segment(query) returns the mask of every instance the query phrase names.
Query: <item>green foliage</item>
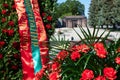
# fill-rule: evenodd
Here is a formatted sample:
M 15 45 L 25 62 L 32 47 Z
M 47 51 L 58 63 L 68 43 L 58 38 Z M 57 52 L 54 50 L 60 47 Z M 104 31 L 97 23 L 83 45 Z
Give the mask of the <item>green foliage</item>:
M 55 16 L 55 10 L 56 0 L 37 0 L 39 1 L 40 13 L 42 17 L 45 28 L 47 33 L 48 39 L 49 39 L 54 32 L 55 24 L 56 17 Z
M 113 3 L 115 7 L 114 6 L 113 11 L 115 14 L 114 13 L 115 18 L 114 16 L 115 20 L 115 21 L 120 22 L 120 3 L 119 5 L 120 1 L 120 0 L 114 0 L 114 3 Z
M 53 36 L 55 35 L 51 36 L 49 48 L 50 48 L 49 55 L 50 53 L 50 57 L 52 60 L 54 56 L 55 57 L 58 53 L 59 51 L 65 49 L 63 50 L 67 50 L 68 49 L 70 45 L 70 41 L 68 39 L 66 42 L 65 37 L 66 36 L 62 37 L 61 38 L 61 34 L 58 34 L 58 37 Z
M 66 45 L 66 40 L 64 38 L 63 41 L 60 41 L 59 36 L 58 39 L 59 43 L 54 42 L 53 44 L 53 48 L 56 49 L 56 46 L 58 46 L 57 48 L 60 50 L 56 56 L 57 57 L 53 57 L 53 59 L 46 65 L 46 69 L 45 67 L 41 76 L 40 74 L 41 78 L 43 76 L 47 78 L 46 80 L 54 79 L 67 80 L 84 80 L 82 79 L 89 80 L 96 80 L 97 78 L 101 80 L 102 79 L 106 80 L 108 79 L 119 80 L 120 78 L 120 62 L 119 64 L 120 56 L 120 39 L 119 39 L 116 41 L 115 41 L 108 39 L 109 32 L 108 31 L 106 35 L 106 30 L 99 34 L 99 30 L 101 29 L 94 27 L 94 29 L 92 33 L 90 29 L 86 25 L 86 29 L 81 26 L 79 27 L 82 34 L 81 36 L 74 28 L 74 30 L 79 37 L 80 37 L 80 41 L 71 47 L 71 45 Z M 91 72 L 84 74 L 82 73 L 86 70 L 90 70 L 94 73 L 92 75 Z M 110 70 L 111 71 L 104 71 L 106 68 Z M 106 76 L 106 72 L 109 75 L 111 76 Z M 55 40 L 53 36 L 53 41 L 57 40 L 56 38 Z M 63 48 L 66 46 L 66 47 L 68 46 L 70 48 Z M 102 76 L 102 78 L 98 78 L 98 76 Z M 117 58 L 119 58 L 118 62 L 117 59 Z M 60 46 L 65 45 L 62 47 Z M 83 34 L 83 38 L 82 36 Z
M 15 6 L 13 0 L 1 0 L 0 3 L 0 80 L 21 80 L 22 75 L 21 66 L 20 56 L 19 47 L 19 35 L 18 31 L 17 14 L 15 8 Z
M 66 0 L 65 2 L 58 4 L 60 3 L 56 4 L 56 9 L 55 7 L 56 12 L 56 16 L 57 18 L 61 17 L 66 16 L 69 14 L 69 16 L 72 15 L 84 15 L 84 9 L 85 9 L 83 4 L 82 4 L 77 0 Z
M 91 0 L 91 2 L 89 10 L 89 25 L 94 26 L 96 26 L 97 25 L 98 17 L 97 18 L 98 12 L 98 3 L 97 5 L 98 1 L 99 0 Z
M 112 25 L 114 28 L 116 23 L 117 24 L 120 23 L 120 20 L 119 13 L 120 15 L 119 11 L 120 9 L 119 0 L 92 0 L 90 5 L 89 12 L 89 24 L 92 26 L 101 26 L 106 25 L 107 26 Z
M 96 43 L 102 41 L 102 42 L 105 42 L 105 40 L 107 40 L 108 37 L 111 31 L 109 31 L 107 32 L 107 30 L 105 30 L 104 31 L 100 33 L 100 28 L 96 28 L 96 27 L 93 28 L 93 31 L 90 30 L 90 28 L 86 25 L 86 28 L 87 30 L 84 29 L 82 26 L 78 25 L 81 32 L 83 35 L 81 35 L 73 28 L 73 30 L 76 32 L 77 35 L 79 36 L 79 38 L 80 38 L 81 42 L 88 45 L 91 46 L 91 43 Z M 106 35 L 103 34 L 107 33 Z M 82 36 L 84 36 L 82 37 Z M 83 38 L 83 37 L 85 37 Z M 98 35 L 99 34 L 99 35 Z

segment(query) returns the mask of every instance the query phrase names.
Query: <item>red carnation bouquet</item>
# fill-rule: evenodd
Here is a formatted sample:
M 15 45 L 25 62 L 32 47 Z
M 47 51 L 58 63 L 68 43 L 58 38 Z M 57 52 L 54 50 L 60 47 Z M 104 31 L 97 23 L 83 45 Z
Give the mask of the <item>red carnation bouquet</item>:
M 84 28 L 80 27 L 80 29 L 83 34 L 84 38 L 76 32 L 76 30 L 74 29 L 78 36 L 80 37 L 80 41 L 75 43 L 72 45 L 71 46 L 70 41 L 65 41 L 63 38 L 60 42 L 60 39 L 58 42 L 54 40 L 58 40 L 56 39 L 52 39 L 55 41 L 51 42 L 54 44 L 54 50 L 58 52 L 47 65 L 44 66 L 42 70 L 42 73 L 40 72 L 36 75 L 38 80 L 120 80 L 120 39 L 119 39 L 115 41 L 108 39 L 109 32 L 108 31 L 106 35 L 104 35 L 106 31 L 106 29 L 99 37 L 98 35 L 99 29 L 94 28 L 93 33 L 91 33 L 89 28 L 87 26 L 87 32 Z M 59 43 L 59 47 L 58 45 Z

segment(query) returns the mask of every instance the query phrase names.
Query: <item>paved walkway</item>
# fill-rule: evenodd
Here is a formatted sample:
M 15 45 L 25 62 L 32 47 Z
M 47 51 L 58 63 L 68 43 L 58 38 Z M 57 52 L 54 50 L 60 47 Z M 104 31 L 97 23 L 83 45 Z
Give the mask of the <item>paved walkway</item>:
M 61 33 L 60 36 L 60 38 L 64 38 L 64 36 L 66 40 L 73 41 L 80 41 L 80 39 L 76 33 L 72 28 L 56 28 L 55 31 L 54 35 L 57 39 L 58 38 L 58 34 Z M 112 31 L 108 37 L 109 39 L 116 40 L 119 38 L 120 38 L 120 31 L 114 31 L 113 33 Z M 98 38 L 102 33 L 102 31 L 103 33 L 105 29 L 100 29 L 97 36 Z M 83 36 L 79 28 L 75 28 L 76 31 L 81 35 L 82 35 L 82 38 Z M 89 28 L 92 34 L 93 31 L 93 28 Z M 104 37 L 108 32 L 107 30 L 103 36 Z M 84 29 L 87 31 L 87 30 L 85 27 Z

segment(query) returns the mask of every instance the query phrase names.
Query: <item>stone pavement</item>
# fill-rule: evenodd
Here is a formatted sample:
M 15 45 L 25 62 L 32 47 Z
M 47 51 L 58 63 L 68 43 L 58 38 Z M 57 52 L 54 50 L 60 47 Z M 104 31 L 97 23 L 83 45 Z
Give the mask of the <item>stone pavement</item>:
M 78 35 L 76 33 L 72 28 L 56 28 L 55 31 L 54 35 L 57 39 L 59 34 L 60 36 L 60 38 L 64 38 L 64 36 L 66 40 L 73 41 L 80 41 L 80 39 Z M 108 37 L 109 39 L 116 40 L 119 38 L 120 38 L 120 31 L 113 31 L 115 32 L 112 31 Z M 97 36 L 98 38 L 102 33 L 102 31 L 103 33 L 105 29 L 100 29 Z M 81 35 L 82 35 L 83 39 L 84 38 L 81 32 L 79 28 L 77 27 L 78 28 L 73 28 Z M 92 34 L 93 31 L 93 28 L 89 28 Z M 103 37 L 108 33 L 108 29 L 103 36 Z M 87 30 L 84 26 L 85 31 L 87 31 Z

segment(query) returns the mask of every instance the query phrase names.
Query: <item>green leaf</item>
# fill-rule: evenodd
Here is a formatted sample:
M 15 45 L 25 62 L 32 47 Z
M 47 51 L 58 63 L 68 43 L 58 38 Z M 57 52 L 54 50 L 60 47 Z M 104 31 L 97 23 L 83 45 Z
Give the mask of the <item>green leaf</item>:
M 85 63 L 84 68 L 85 69 L 91 56 L 92 55 L 89 55 Z
M 83 36 L 79 36 L 81 35 L 73 28 L 73 29 L 79 37 L 83 43 L 86 43 L 82 37 Z
M 75 66 L 78 66 L 79 62 L 83 59 L 89 55 L 87 54 L 83 56 L 75 63 Z

